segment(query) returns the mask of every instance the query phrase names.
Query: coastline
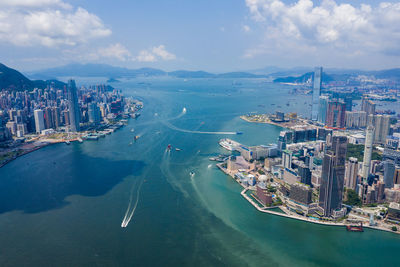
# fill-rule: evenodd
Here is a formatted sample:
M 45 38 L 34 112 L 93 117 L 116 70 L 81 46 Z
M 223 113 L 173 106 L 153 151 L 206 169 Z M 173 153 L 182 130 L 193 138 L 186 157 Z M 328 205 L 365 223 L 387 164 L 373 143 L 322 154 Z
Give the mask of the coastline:
M 238 183 L 243 189 L 240 193 L 250 204 L 260 212 L 283 217 L 295 220 L 322 225 L 329 226 L 341 227 L 345 227 L 349 224 L 338 222 L 334 222 L 322 221 L 311 219 L 307 217 L 302 217 L 297 215 L 291 214 L 287 214 L 291 211 L 286 210 L 283 206 L 267 207 L 262 208 L 252 199 L 245 193 L 250 189 L 244 186 L 227 171 L 223 168 L 221 162 L 215 165 L 227 175 L 228 175 Z M 366 225 L 363 225 L 363 228 L 368 228 L 370 229 L 383 231 L 396 234 L 400 234 L 400 231 L 393 231 L 389 229 L 382 227 Z M 271 210 L 273 208 L 279 208 L 283 211 L 282 213 Z

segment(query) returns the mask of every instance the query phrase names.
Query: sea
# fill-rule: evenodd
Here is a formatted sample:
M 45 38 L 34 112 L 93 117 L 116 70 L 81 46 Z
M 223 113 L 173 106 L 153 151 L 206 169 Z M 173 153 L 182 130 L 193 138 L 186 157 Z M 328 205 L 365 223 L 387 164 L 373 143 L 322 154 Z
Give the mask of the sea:
M 383 266 L 399 266 L 400 235 L 366 228 L 363 233 L 347 232 L 344 227 L 317 225 L 259 212 L 240 195 L 242 188 L 234 180 L 217 169 L 209 157 L 230 153 L 219 146 L 218 141 L 223 138 L 230 138 L 247 145 L 269 144 L 276 142 L 281 128 L 273 125 L 249 123 L 240 119 L 239 115 L 255 113 L 294 112 L 309 117 L 311 96 L 292 94 L 292 86 L 271 83 L 262 79 L 181 79 L 164 77 L 126 79 L 112 85 L 124 94 L 141 100 L 145 104 L 140 117 L 130 120 L 127 126 L 97 141 L 52 145 L 23 156 L 0 168 L 0 266 Z M 101 82 L 100 78 L 77 78 L 78 85 L 89 85 Z M 132 141 L 135 135 L 141 136 L 137 141 Z M 228 134 L 242 131 L 242 135 Z M 173 147 L 169 152 L 166 148 L 169 144 Z

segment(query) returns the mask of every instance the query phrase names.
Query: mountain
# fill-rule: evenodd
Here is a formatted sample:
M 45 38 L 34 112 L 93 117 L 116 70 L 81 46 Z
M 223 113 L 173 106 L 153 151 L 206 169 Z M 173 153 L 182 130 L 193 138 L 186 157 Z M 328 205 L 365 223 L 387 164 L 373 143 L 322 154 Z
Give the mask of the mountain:
M 274 79 L 273 82 L 278 83 L 305 83 L 310 80 L 311 81 L 313 80 L 314 76 L 314 72 L 310 72 L 303 74 L 304 75 L 293 77 L 295 76 L 283 77 Z M 335 79 L 331 76 L 325 73 L 323 73 L 322 77 L 322 81 L 325 82 L 329 82 L 334 80 Z
M 62 88 L 65 84 L 59 81 L 55 80 L 31 80 L 26 77 L 18 71 L 14 69 L 8 67 L 0 63 L 0 89 L 8 89 L 20 91 L 27 90 L 31 90 L 34 88 L 46 88 L 48 84 L 53 84 L 57 88 Z
M 201 71 L 197 71 L 179 70 L 170 72 L 166 72 L 162 70 L 153 68 L 148 68 L 132 69 L 119 67 L 103 64 L 69 64 L 64 66 L 47 69 L 35 72 L 28 73 L 29 77 L 39 79 L 54 79 L 58 77 L 111 77 L 115 79 L 122 78 L 147 77 L 164 76 L 168 76 L 180 78 L 265 78 L 268 76 L 246 72 L 232 72 L 217 74 Z

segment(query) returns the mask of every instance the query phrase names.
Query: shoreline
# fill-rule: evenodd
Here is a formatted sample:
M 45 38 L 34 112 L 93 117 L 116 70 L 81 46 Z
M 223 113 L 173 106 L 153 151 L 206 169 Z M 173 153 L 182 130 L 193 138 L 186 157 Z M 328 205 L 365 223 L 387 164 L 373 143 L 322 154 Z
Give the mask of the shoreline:
M 215 165 L 227 175 L 236 181 L 239 185 L 243 187 L 243 189 L 240 193 L 252 206 L 260 212 L 283 217 L 295 220 L 322 225 L 328 226 L 343 227 L 347 226 L 348 224 L 338 222 L 334 222 L 320 221 L 312 219 L 305 217 L 301 217 L 297 215 L 287 214 L 282 205 L 280 206 L 275 206 L 270 208 L 268 207 L 261 208 L 254 200 L 249 197 L 246 193 L 250 189 L 244 186 L 228 172 L 223 168 L 221 162 Z M 374 230 L 378 230 L 396 234 L 400 234 L 400 231 L 394 231 L 382 227 L 366 225 L 363 225 L 363 228 L 366 228 Z M 284 212 L 282 213 L 270 210 L 273 208 L 278 208 Z

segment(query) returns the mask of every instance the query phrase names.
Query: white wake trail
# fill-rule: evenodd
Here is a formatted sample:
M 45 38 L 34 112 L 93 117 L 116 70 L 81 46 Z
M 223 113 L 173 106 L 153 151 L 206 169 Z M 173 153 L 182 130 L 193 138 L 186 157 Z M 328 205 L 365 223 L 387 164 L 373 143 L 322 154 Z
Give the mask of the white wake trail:
M 128 206 L 128 209 L 123 220 L 120 226 L 124 228 L 127 227 L 133 216 L 137 207 L 139 201 L 140 195 L 140 190 L 143 184 L 144 180 L 145 179 L 143 179 L 140 184 L 137 190 L 136 195 L 136 200 L 134 205 L 128 216 L 128 212 L 129 210 L 131 205 L 131 201 L 130 202 Z M 132 201 L 132 196 L 131 194 L 131 199 Z

